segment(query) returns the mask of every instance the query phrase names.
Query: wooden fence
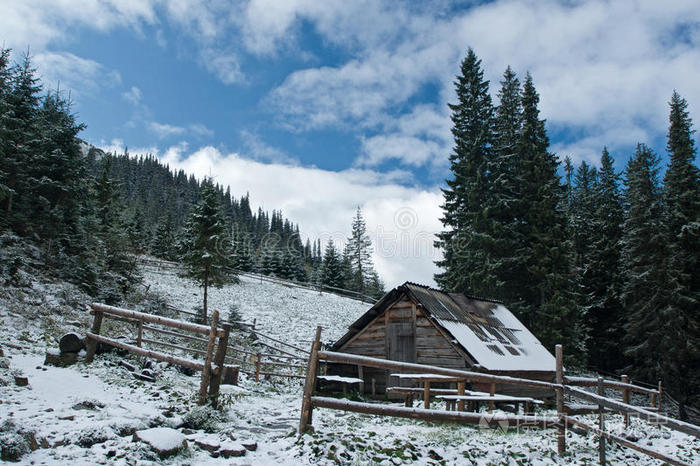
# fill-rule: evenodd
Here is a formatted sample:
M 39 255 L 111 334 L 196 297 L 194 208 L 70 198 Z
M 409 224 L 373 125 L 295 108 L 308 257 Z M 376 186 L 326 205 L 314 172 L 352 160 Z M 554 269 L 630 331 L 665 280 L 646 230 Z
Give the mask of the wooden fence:
M 634 415 L 645 420 L 700 438 L 700 427 L 670 418 L 653 411 L 628 404 L 625 394 L 634 391 L 658 396 L 662 390 L 653 390 L 623 382 L 595 380 L 600 394 L 595 394 L 571 385 L 592 386 L 589 379 L 565 377 L 563 372 L 563 350 L 561 345 L 556 346 L 556 359 L 555 382 L 551 382 L 493 375 L 475 372 L 375 358 L 320 350 L 321 327 L 318 326 L 308 361 L 300 418 L 299 432 L 300 436 L 310 428 L 314 408 L 326 408 L 368 414 L 436 421 L 448 421 L 502 427 L 515 427 L 556 428 L 558 452 L 562 456 L 566 450 L 566 431 L 569 426 L 576 426 L 599 437 L 599 452 L 601 464 L 605 464 L 605 439 L 610 440 L 624 446 L 674 465 L 686 465 L 683 462 L 605 431 L 604 420 L 604 408 L 627 415 Z M 531 386 L 553 390 L 556 396 L 556 416 L 540 416 L 475 413 L 456 411 L 445 411 L 360 402 L 318 396 L 314 395 L 320 362 L 331 362 L 405 372 L 440 375 L 461 380 L 462 384 L 466 382 L 495 383 L 524 386 Z M 593 427 L 567 414 L 564 409 L 564 396 L 581 399 L 597 405 L 599 417 L 599 427 Z M 622 390 L 624 402 L 603 396 L 605 387 Z
M 123 349 L 138 355 L 189 368 L 202 373 L 198 399 L 198 404 L 204 404 L 209 397 L 216 406 L 221 381 L 225 367 L 225 357 L 231 328 L 230 324 L 223 324 L 221 328 L 218 327 L 219 317 L 217 310 L 212 313 L 211 325 L 207 326 L 119 308 L 94 302 L 91 306 L 94 317 L 91 331 L 86 334 L 87 340 L 86 363 L 92 362 L 99 343 Z M 135 345 L 100 335 L 104 317 L 137 326 L 137 336 Z M 158 340 L 144 338 L 144 331 L 154 332 L 193 341 L 206 342 L 206 351 Z M 204 355 L 204 361 L 185 358 L 158 351 L 143 348 L 143 343 L 161 346 Z M 162 327 L 175 329 L 207 336 L 205 338 L 166 329 Z M 238 370 L 236 366 L 230 370 Z
M 249 333 L 255 335 L 258 339 L 255 344 L 264 348 L 264 351 L 254 351 L 229 343 L 226 358 L 227 362 L 232 362 L 240 366 L 240 372 L 253 377 L 258 381 L 263 377 L 297 378 L 301 379 L 305 378 L 303 371 L 306 367 L 305 363 L 308 358 L 309 352 L 297 346 L 266 334 L 256 329 L 256 322 L 251 323 L 238 321 L 234 322 L 223 321 L 232 327 L 236 326 Z M 196 312 L 180 309 L 167 304 L 166 308 L 170 311 L 194 317 L 200 316 Z M 288 371 L 279 371 L 283 369 Z

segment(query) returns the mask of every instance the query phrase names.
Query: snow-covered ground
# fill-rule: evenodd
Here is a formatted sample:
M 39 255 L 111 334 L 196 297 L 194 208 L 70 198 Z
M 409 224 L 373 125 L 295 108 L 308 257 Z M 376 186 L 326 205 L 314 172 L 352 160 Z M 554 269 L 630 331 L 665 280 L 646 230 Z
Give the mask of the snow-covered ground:
M 532 464 L 593 464 L 597 462 L 597 439 L 567 433 L 567 457 L 556 456 L 556 431 L 505 432 L 451 424 L 433 424 L 409 420 L 376 417 L 317 408 L 314 413 L 315 433 L 298 439 L 296 432 L 300 412 L 302 380 L 274 380 L 257 383 L 243 376 L 239 387 L 225 386 L 222 397 L 225 414 L 211 432 L 177 427 L 196 414 L 195 395 L 200 381 L 197 376 L 188 377 L 163 364 L 155 364 L 157 383 L 142 382 L 117 363 L 123 358 L 113 355 L 99 355 L 91 366 L 80 363 L 64 369 L 43 365 L 45 349 L 56 347 L 55 337 L 69 329 L 86 330 L 89 321 L 77 291 L 66 285 L 36 282 L 29 291 L 0 290 L 0 345 L 5 351 L 9 368 L 0 368 L 0 427 L 11 421 L 15 426 L 0 428 L 0 441 L 11 441 L 13 431 L 33 431 L 40 448 L 21 457 L 21 464 L 247 464 Z M 349 324 L 368 308 L 367 304 L 331 295 L 243 279 L 240 284 L 212 290 L 210 305 L 225 312 L 235 303 L 245 320 L 257 319 L 258 327 L 278 338 L 305 346 L 318 323 L 324 327 L 324 340 L 338 338 Z M 700 458 L 699 440 L 634 419 L 627 433 L 639 437 L 638 443 L 672 455 L 688 463 L 697 463 Z M 199 304 L 201 290 L 170 273 L 144 271 L 145 283 L 175 306 L 190 309 Z M 171 427 L 186 435 L 188 449 L 163 461 L 145 443 L 133 441 L 132 432 L 153 427 Z M 661 464 L 650 458 L 616 446 L 608 446 L 608 460 L 613 464 Z M 256 449 L 240 457 L 213 458 L 208 450 L 212 445 L 234 446 L 258 444 Z M 621 416 L 608 416 L 607 427 L 622 432 Z M 15 386 L 12 376 L 21 374 L 29 379 L 29 387 Z M 596 418 L 581 418 L 594 425 Z M 138 358 L 126 357 L 133 363 L 139 363 Z

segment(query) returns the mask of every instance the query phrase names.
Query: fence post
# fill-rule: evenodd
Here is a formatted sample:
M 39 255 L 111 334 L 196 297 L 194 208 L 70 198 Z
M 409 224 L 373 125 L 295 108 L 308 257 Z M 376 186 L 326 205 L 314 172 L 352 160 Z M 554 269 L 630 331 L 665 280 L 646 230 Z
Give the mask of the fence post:
M 663 393 L 662 388 L 662 382 L 663 381 L 659 380 L 658 385 L 657 406 L 657 411 L 660 415 L 661 414 L 662 406 L 662 397 Z
M 629 389 L 625 388 L 622 391 L 622 402 L 628 404 L 629 404 L 630 400 L 630 394 Z M 625 428 L 629 428 L 630 421 L 629 412 L 623 412 L 623 416 Z M 620 380 L 624 383 L 629 383 L 629 379 L 627 375 L 622 375 Z
M 143 321 L 139 320 L 138 324 L 137 339 L 137 346 L 140 347 L 142 346 L 143 328 Z
M 457 383 L 457 393 L 459 397 L 464 396 L 465 392 L 465 390 L 466 382 L 462 381 Z M 459 399 L 457 403 L 457 410 L 460 411 L 464 411 L 465 405 L 465 403 L 463 399 Z
M 211 375 L 211 366 L 213 351 L 215 345 L 219 314 L 217 310 L 214 310 L 211 319 L 211 325 L 205 360 L 200 386 L 198 402 L 199 405 L 205 405 L 207 398 L 207 393 Z
M 261 365 L 261 357 L 262 357 L 260 352 L 259 351 L 256 355 L 256 359 L 255 378 L 256 382 L 259 382 Z
M 489 392 L 491 397 L 494 397 L 495 393 L 495 390 L 496 386 L 495 382 L 492 382 L 490 385 L 490 392 Z M 494 401 L 490 401 L 489 404 L 489 408 L 488 412 L 491 413 L 492 413 L 495 406 L 495 405 Z
M 220 337 L 216 353 L 213 360 L 216 368 L 211 379 L 209 390 L 209 396 L 212 401 L 212 405 L 215 409 L 218 404 L 219 389 L 224 372 L 224 367 L 229 335 L 231 328 L 231 324 L 226 323 L 222 324 L 223 331 L 223 335 Z
M 86 347 L 86 353 L 85 362 L 90 363 L 93 361 L 96 351 L 98 343 L 97 341 L 89 338 Z M 90 332 L 96 335 L 100 333 L 103 317 L 103 313 L 100 311 L 94 311 L 94 317 L 93 324 Z
M 556 403 L 558 419 L 558 427 L 557 440 L 558 454 L 562 456 L 565 452 L 566 446 L 565 429 L 563 388 L 556 388 Z M 556 363 L 555 374 L 557 384 L 563 385 L 564 381 L 563 376 L 563 348 L 561 344 L 555 346 Z
M 362 382 L 360 382 L 359 387 L 360 394 L 364 394 L 364 372 L 363 367 L 362 365 L 358 365 L 358 378 L 362 380 Z M 327 363 L 326 366 L 327 368 Z
M 600 432 L 599 439 L 599 461 L 602 466 L 606 465 L 606 454 L 605 439 L 604 432 L 605 434 L 604 415 L 604 407 L 600 404 L 598 405 L 599 423 L 599 428 Z M 604 382 L 602 377 L 598 377 L 598 395 L 602 397 L 604 394 Z
M 311 397 L 313 393 L 316 383 L 318 364 L 318 352 L 320 348 L 321 326 L 317 326 L 315 338 L 312 344 L 311 351 L 308 362 L 303 396 L 299 430 L 299 436 L 307 431 L 312 422 L 312 417 L 313 407 L 311 401 Z

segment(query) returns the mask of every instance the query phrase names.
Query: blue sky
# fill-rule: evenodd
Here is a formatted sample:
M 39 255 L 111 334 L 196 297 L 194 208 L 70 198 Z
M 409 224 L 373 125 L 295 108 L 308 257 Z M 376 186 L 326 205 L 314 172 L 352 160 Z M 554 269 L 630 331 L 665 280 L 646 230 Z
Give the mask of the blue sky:
M 426 2 L 271 0 L 211 1 L 189 0 L 0 0 L 0 39 L 18 52 L 30 47 L 45 84 L 70 90 L 79 118 L 89 126 L 81 137 L 105 149 L 155 154 L 168 164 L 231 185 L 234 194 L 250 192 L 253 203 L 268 209 L 281 209 L 310 236 L 341 241 L 347 236 L 354 208 L 363 207 L 375 247 L 375 264 L 389 286 L 408 280 L 430 283 L 438 253 L 431 248 L 433 234 L 440 229 L 440 186 L 447 174 L 451 141 L 448 102 L 454 101 L 453 80 L 466 50 L 471 45 L 482 59 L 495 96 L 503 69 L 510 64 L 521 77 L 529 70 L 540 93 L 542 117 L 546 118 L 553 152 L 596 163 L 603 145 L 608 145 L 621 170 L 637 142 L 647 142 L 663 156 L 669 97 L 675 88 L 690 102 L 691 116 L 698 122 L 700 101 L 700 3 L 696 1 L 595 1 L 503 0 L 491 2 L 435 0 Z

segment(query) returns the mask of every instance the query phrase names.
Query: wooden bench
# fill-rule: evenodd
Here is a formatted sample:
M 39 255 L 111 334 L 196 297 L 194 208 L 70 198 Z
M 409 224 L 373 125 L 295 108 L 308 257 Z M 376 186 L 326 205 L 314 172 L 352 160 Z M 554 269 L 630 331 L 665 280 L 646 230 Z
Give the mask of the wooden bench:
M 490 402 L 490 407 L 490 411 L 492 406 L 497 403 L 513 403 L 517 406 L 519 404 L 524 404 L 524 413 L 532 413 L 532 405 L 537 404 L 543 404 L 543 401 L 528 397 L 523 397 L 500 395 L 493 395 L 483 392 L 465 392 L 465 395 L 439 395 L 435 397 L 446 401 L 446 410 L 455 410 L 457 401 L 467 401 L 471 406 L 472 410 L 477 411 L 479 402 Z

